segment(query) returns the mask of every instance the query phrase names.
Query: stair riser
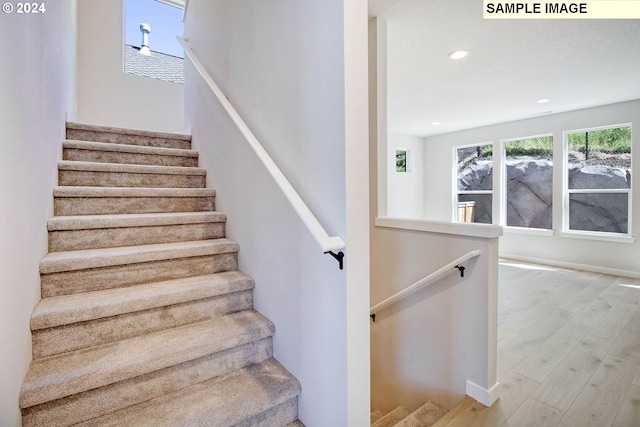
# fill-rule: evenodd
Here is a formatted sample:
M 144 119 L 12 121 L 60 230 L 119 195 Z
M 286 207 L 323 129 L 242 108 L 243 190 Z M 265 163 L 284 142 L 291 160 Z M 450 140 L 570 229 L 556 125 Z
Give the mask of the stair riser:
M 54 214 L 58 216 L 85 215 L 118 214 L 157 213 L 182 212 L 199 212 L 215 210 L 215 196 L 205 197 L 55 197 L 54 202 Z
M 187 140 L 183 140 L 167 138 L 163 138 L 116 133 L 88 130 L 71 129 L 67 128 L 66 139 L 75 140 L 90 141 L 132 145 L 147 146 L 166 148 L 191 149 L 191 142 Z
M 63 159 L 66 160 L 90 162 L 126 164 L 151 165 L 189 167 L 198 167 L 198 157 L 189 157 L 133 153 L 128 153 L 112 151 L 86 150 L 82 149 L 66 148 L 63 151 Z
M 33 357 L 36 359 L 82 348 L 99 345 L 144 334 L 219 317 L 231 313 L 253 308 L 252 290 L 248 290 L 213 298 L 202 299 L 195 301 L 125 314 L 116 316 L 52 328 L 33 331 Z
M 63 272 L 41 275 L 42 298 L 99 290 L 123 287 L 139 284 L 163 281 L 233 270 L 237 270 L 237 253 L 223 253 L 219 254 L 197 257 L 183 258 L 125 265 Z
M 49 251 L 63 251 L 139 245 L 202 240 L 221 238 L 225 236 L 225 222 L 207 222 L 203 223 L 137 227 L 53 231 L 49 232 Z
M 114 172 L 74 171 L 64 170 L 59 172 L 59 185 L 64 186 L 116 187 L 133 187 L 156 188 L 206 188 L 206 176 L 198 175 L 151 174 L 141 173 Z
M 234 424 L 234 427 L 282 427 L 296 420 L 298 411 L 297 396 L 284 402 L 262 413 L 241 422 Z
M 270 337 L 261 340 L 160 370 L 124 381 L 32 407 L 23 409 L 23 427 L 68 426 L 80 422 L 173 392 L 201 382 L 268 359 L 272 356 L 272 341 Z

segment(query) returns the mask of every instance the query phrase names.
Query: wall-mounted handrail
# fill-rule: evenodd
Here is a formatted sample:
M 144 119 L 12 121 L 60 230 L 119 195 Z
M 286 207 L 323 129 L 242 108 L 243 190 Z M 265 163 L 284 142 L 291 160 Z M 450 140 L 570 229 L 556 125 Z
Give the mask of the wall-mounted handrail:
M 454 272 L 459 271 L 461 275 L 464 275 L 464 268 L 461 264 L 481 254 L 480 250 L 473 250 L 447 264 L 442 267 L 410 285 L 398 292 L 370 308 L 370 314 L 375 322 L 375 313 L 424 288 L 430 285 L 440 279 Z
M 258 157 L 276 182 L 283 193 L 308 229 L 322 249 L 324 253 L 331 253 L 339 262 L 342 269 L 343 252 L 335 254 L 331 252 L 345 248 L 345 243 L 340 236 L 329 236 L 325 230 L 292 186 L 276 164 L 232 105 L 196 56 L 192 49 L 188 46 L 185 39 L 178 36 L 179 41 L 188 57 L 201 76 L 216 96 Z

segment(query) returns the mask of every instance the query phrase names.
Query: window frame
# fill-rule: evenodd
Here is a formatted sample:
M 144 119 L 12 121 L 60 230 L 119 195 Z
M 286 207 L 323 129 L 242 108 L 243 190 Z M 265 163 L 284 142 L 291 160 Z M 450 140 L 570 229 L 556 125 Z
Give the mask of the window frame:
M 569 172 L 568 167 L 569 163 L 568 158 L 569 154 L 568 139 L 569 134 L 618 128 L 629 127 L 631 131 L 631 171 L 632 177 L 634 172 L 633 151 L 633 127 L 631 122 L 611 125 L 575 129 L 563 131 L 563 140 L 562 153 L 563 157 L 562 176 L 563 195 L 562 212 L 562 229 L 561 236 L 573 238 L 609 241 L 614 242 L 633 243 L 635 239 L 632 234 L 633 230 L 632 226 L 633 198 L 633 178 L 629 184 L 629 188 L 617 189 L 569 189 Z M 570 224 L 570 196 L 573 194 L 627 194 L 627 233 L 622 233 L 582 230 L 573 230 L 569 228 Z
M 555 141 L 553 131 L 545 133 L 505 139 L 500 139 L 501 163 L 501 193 L 500 207 L 501 213 L 501 219 L 500 224 L 506 229 L 510 231 L 542 235 L 554 235 L 554 229 L 553 212 L 554 176 L 553 171 L 556 167 L 556 163 L 554 159 L 555 149 Z M 507 182 L 507 160 L 506 145 L 508 142 L 517 141 L 525 139 L 541 138 L 543 137 L 551 137 L 552 141 L 552 178 L 551 182 L 552 198 L 552 224 L 551 228 L 526 227 L 513 226 L 507 225 L 507 193 L 508 189 Z
M 495 189 L 495 175 L 496 170 L 495 165 L 495 144 L 492 140 L 488 142 L 474 143 L 454 146 L 452 160 L 453 158 L 453 180 L 452 178 L 453 186 L 452 213 L 453 222 L 458 223 L 460 222 L 458 218 L 458 194 L 469 194 L 476 195 L 487 194 L 491 195 L 492 201 L 492 210 L 491 215 L 492 221 L 490 225 L 495 223 L 495 216 L 493 210 L 495 203 L 495 199 L 494 195 Z M 474 190 L 472 191 L 458 190 L 458 150 L 471 147 L 484 146 L 487 145 L 492 145 L 492 172 L 493 178 L 491 190 Z M 476 222 L 470 224 L 483 225 L 488 225 L 482 223 L 474 223 Z

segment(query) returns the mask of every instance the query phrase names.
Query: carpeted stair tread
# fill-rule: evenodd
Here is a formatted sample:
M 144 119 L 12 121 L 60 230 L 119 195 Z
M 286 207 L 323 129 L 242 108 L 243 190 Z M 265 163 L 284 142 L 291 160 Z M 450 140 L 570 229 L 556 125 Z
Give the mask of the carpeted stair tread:
M 168 427 L 197 426 L 224 427 L 247 424 L 242 422 L 293 399 L 300 393 L 300 383 L 274 359 L 268 360 L 192 386 L 176 392 L 90 420 L 80 425 L 94 427 L 121 426 L 136 427 L 149 426 Z M 277 420 L 271 420 L 270 425 L 277 425 Z M 284 421 L 281 425 L 286 425 L 291 421 Z
M 285 427 L 305 427 L 303 423 L 299 420 L 297 420 L 293 422 L 286 425 Z
M 59 162 L 58 184 L 62 186 L 124 187 L 179 188 L 206 188 L 206 170 L 195 167 L 110 163 L 82 161 L 68 161 L 64 160 Z
M 383 415 L 379 410 L 375 410 L 370 413 L 370 424 L 372 424 L 374 423 L 383 417 Z
M 20 404 L 22 408 L 39 404 L 131 378 L 201 357 L 273 335 L 275 325 L 254 310 L 246 310 L 219 318 L 114 342 L 100 346 L 83 349 L 33 361 L 27 373 L 20 396 Z
M 132 264 L 164 260 L 237 252 L 239 248 L 237 243 L 225 238 L 219 239 L 144 245 L 108 248 L 53 252 L 47 254 L 40 262 L 40 273 L 47 274 L 68 271 L 84 270 L 94 268 Z
M 225 237 L 226 216 L 224 213 L 211 211 L 194 212 L 126 214 L 62 216 L 54 217 L 47 222 L 48 233 L 49 252 L 104 248 L 110 247 L 144 245 L 186 241 L 209 240 Z
M 216 222 L 226 222 L 226 214 L 221 212 L 179 212 L 177 213 L 163 213 L 129 214 L 95 215 L 61 216 L 54 217 L 49 220 L 47 224 L 48 231 L 58 231 L 115 228 L 159 226 L 203 223 Z
M 214 297 L 253 288 L 254 282 L 252 278 L 238 271 L 230 271 L 221 273 L 132 286 L 125 288 L 118 288 L 46 298 L 42 299 L 35 308 L 31 318 L 31 330 L 36 330 L 92 320 L 116 315 Z
M 266 360 L 272 357 L 272 336 L 199 358 L 102 387 L 97 388 L 23 409 L 22 416 L 24 427 L 59 427 L 68 426 L 116 411 L 190 386 Z
M 122 144 L 187 149 L 191 149 L 191 136 L 184 134 L 128 129 L 106 126 L 101 126 L 67 122 L 66 139 L 75 140 L 85 140 L 110 143 L 115 144 Z
M 394 427 L 431 427 L 449 411 L 447 409 L 439 405 L 429 401 L 396 424 Z
M 141 197 L 212 197 L 216 195 L 215 190 L 204 188 L 150 188 L 128 187 L 98 187 L 76 186 L 59 186 L 53 188 L 54 197 L 74 197 L 78 198 L 95 197 L 128 197 L 130 198 Z
M 192 137 L 188 134 L 144 130 L 115 127 L 74 122 L 66 122 L 66 126 L 67 130 L 78 130 L 93 131 L 113 133 L 127 135 L 133 135 L 152 138 L 163 138 L 180 140 L 191 141 Z
M 390 427 L 394 426 L 403 419 L 411 413 L 403 406 L 399 406 L 393 410 L 385 415 L 380 419 L 371 425 L 371 427 Z
M 194 167 L 164 166 L 165 165 L 140 165 L 132 164 L 110 163 L 97 162 L 75 161 L 61 160 L 58 164 L 58 171 L 79 171 L 102 172 L 130 173 L 145 174 L 187 175 L 206 176 L 206 169 Z
M 197 158 L 199 156 L 198 152 L 194 150 L 143 146 L 136 145 L 116 144 L 101 142 L 74 140 L 63 140 L 63 149 L 76 149 L 96 151 L 103 151 L 136 154 L 159 155 L 166 156 L 189 157 Z

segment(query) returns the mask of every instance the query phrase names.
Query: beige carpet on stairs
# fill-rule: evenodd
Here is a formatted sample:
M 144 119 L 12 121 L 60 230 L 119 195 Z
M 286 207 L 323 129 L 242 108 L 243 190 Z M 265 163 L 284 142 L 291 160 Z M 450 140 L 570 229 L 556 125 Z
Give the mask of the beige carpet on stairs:
M 276 326 L 253 309 L 253 279 L 237 270 L 238 244 L 225 238 L 226 214 L 215 211 L 215 190 L 206 188 L 206 170 L 198 168 L 198 153 L 191 149 L 191 136 L 67 123 L 67 139 L 62 144 L 63 160 L 59 162 L 59 186 L 53 189 L 55 216 L 48 222 L 49 252 L 40 263 L 42 299 L 32 313 L 33 360 L 23 383 L 20 398 L 24 426 L 211 426 L 305 427 L 298 419 L 299 382 L 273 358 L 272 339 Z

